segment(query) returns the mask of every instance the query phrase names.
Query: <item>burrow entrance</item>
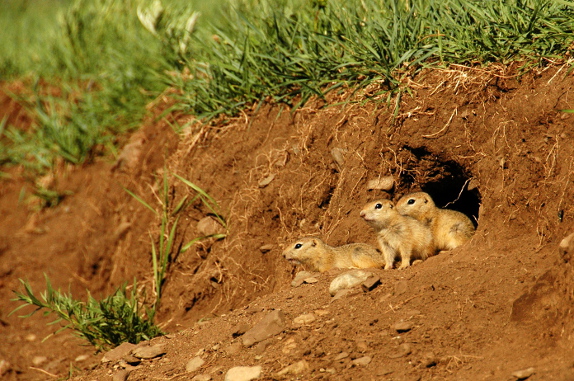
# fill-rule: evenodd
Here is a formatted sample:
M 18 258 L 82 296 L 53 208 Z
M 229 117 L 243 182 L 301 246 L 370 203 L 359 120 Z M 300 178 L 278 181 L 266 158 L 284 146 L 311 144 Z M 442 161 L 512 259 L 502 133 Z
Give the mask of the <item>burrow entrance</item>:
M 399 192 L 403 194 L 419 191 L 424 191 L 432 197 L 438 207 L 457 210 L 467 215 L 477 227 L 481 200 L 481 195 L 477 185 L 478 181 L 473 176 L 470 170 L 457 162 L 440 154 L 434 153 L 425 147 L 415 147 L 403 146 L 397 155 L 397 162 L 398 166 L 396 174 L 399 179 Z

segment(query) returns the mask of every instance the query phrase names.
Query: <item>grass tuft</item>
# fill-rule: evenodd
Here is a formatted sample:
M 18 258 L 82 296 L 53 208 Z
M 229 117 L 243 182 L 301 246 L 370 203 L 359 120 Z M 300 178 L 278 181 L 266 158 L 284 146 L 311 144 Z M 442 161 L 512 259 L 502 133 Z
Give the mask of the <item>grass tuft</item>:
M 136 344 L 143 340 L 148 340 L 162 334 L 161 330 L 153 324 L 155 310 L 147 309 L 145 314 L 136 294 L 137 284 L 134 280 L 130 293 L 126 291 L 126 285 L 119 288 L 110 296 L 98 301 L 89 294 L 87 302 L 76 301 L 72 296 L 53 289 L 50 281 L 46 275 L 46 290 L 38 298 L 33 292 L 29 283 L 23 280 L 19 280 L 24 287 L 24 292 L 15 291 L 16 297 L 13 301 L 19 301 L 25 303 L 14 310 L 11 314 L 27 306 L 36 306 L 35 310 L 28 314 L 20 317 L 26 318 L 31 316 L 39 310 L 44 310 L 44 315 L 55 314 L 57 319 L 49 324 L 56 324 L 62 322 L 67 324 L 54 333 L 55 334 L 66 329 L 71 329 L 80 337 L 86 340 L 100 351 L 112 348 L 124 342 L 128 342 Z

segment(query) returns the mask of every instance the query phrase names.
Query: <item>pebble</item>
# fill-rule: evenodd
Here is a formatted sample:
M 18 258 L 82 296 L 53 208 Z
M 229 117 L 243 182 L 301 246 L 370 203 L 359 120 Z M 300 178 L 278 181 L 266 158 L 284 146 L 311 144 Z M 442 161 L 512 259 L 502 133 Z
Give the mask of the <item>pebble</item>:
M 307 361 L 303 360 L 297 362 L 286 367 L 277 373 L 278 376 L 292 375 L 296 376 L 304 373 L 308 371 L 309 369 L 309 365 Z
M 334 147 L 331 151 L 331 154 L 334 160 L 338 165 L 342 167 L 344 163 L 345 159 L 344 160 L 344 155 L 346 151 L 346 150 L 343 149 L 338 147 Z
M 131 370 L 124 369 L 119 371 L 113 375 L 112 380 L 115 381 L 123 381 L 127 380 L 129 375 L 131 372 Z
M 311 278 L 314 274 L 311 272 L 305 271 L 301 271 L 297 273 L 295 277 L 291 283 L 292 287 L 297 287 L 304 283 L 306 278 Z
M 268 346 L 272 343 L 271 339 L 270 339 L 259 342 L 254 348 L 254 353 L 257 355 L 262 355 L 265 351 Z
M 224 233 L 224 229 L 222 225 L 210 216 L 208 216 L 203 218 L 197 223 L 196 227 L 201 236 L 207 236 Z
M 80 355 L 76 357 L 74 361 L 77 362 L 82 362 L 88 359 L 90 356 L 86 354 L 82 354 L 84 355 Z
M 516 371 L 512 373 L 512 376 L 516 378 L 518 380 L 524 380 L 528 378 L 534 374 L 535 373 L 535 369 L 532 367 L 525 369 Z
M 242 336 L 242 341 L 244 346 L 249 347 L 256 343 L 278 334 L 285 329 L 285 314 L 280 310 L 275 310 L 266 316 Z
M 7 361 L 3 359 L 1 359 L 0 362 L 0 376 L 1 376 L 7 373 L 11 370 L 12 370 L 12 365 Z
M 162 345 L 154 345 L 152 346 L 144 346 L 138 347 L 133 350 L 132 351 L 133 356 L 143 359 L 149 359 L 153 358 L 158 357 L 165 354 L 166 353 Z
M 395 359 L 400 358 L 406 356 L 411 353 L 411 348 L 410 344 L 406 343 L 400 344 L 396 352 L 388 356 L 391 359 Z
M 421 362 L 424 367 L 429 368 L 430 368 L 437 365 L 438 361 L 438 360 L 434 353 L 432 352 L 428 352 L 423 355 Z
M 283 346 L 282 353 L 287 354 L 293 353 L 291 352 L 298 347 L 296 340 L 293 338 L 288 338 Z
M 242 335 L 244 334 L 251 328 L 249 324 L 241 324 L 237 326 L 236 326 L 232 333 L 233 338 L 234 337 L 237 337 Z
M 261 188 L 263 188 L 270 184 L 274 179 L 275 178 L 275 174 L 270 174 L 259 182 L 258 185 Z
M 358 352 L 363 353 L 367 352 L 369 348 L 367 342 L 364 340 L 357 340 L 355 344 Z
M 231 344 L 225 348 L 225 353 L 227 353 L 229 355 L 234 355 L 242 351 L 242 347 L 241 343 L 237 342 Z
M 313 313 L 309 313 L 307 314 L 303 314 L 295 318 L 294 317 L 293 323 L 297 325 L 307 325 L 315 321 L 316 319 L 315 315 Z
M 39 366 L 44 363 L 48 361 L 47 357 L 43 356 L 34 356 L 32 360 L 32 364 L 35 366 Z
M 337 292 L 334 296 L 333 295 L 332 301 L 335 301 L 341 299 L 341 298 L 359 294 L 359 291 L 352 289 L 343 289 L 338 291 Z
M 395 285 L 394 290 L 395 288 L 395 295 L 400 295 L 406 293 L 408 289 L 408 282 L 403 280 L 396 282 Z
M 361 286 L 365 292 L 371 291 L 380 285 L 381 283 L 380 277 L 376 276 L 373 275 L 363 282 Z
M 372 360 L 373 359 L 369 356 L 365 356 L 352 360 L 352 364 L 356 366 L 367 366 Z
M 200 374 L 195 376 L 190 380 L 193 381 L 211 381 L 212 379 L 212 377 L 210 375 L 206 374 Z
M 114 362 L 119 360 L 132 351 L 136 346 L 135 344 L 124 342 L 115 348 L 109 351 L 102 357 L 101 362 L 103 363 L 110 362 Z
M 339 361 L 348 357 L 349 355 L 349 353 L 347 352 L 342 352 L 340 353 L 334 357 L 334 361 Z
M 398 332 L 396 333 L 401 333 L 410 331 L 413 327 L 413 323 L 408 321 L 400 321 L 402 322 L 395 323 L 391 328 Z
M 264 244 L 266 245 L 262 245 L 259 249 L 262 253 L 266 253 L 270 251 L 274 248 L 274 245 L 272 244 Z
M 329 287 L 329 291 L 331 296 L 335 296 L 339 290 L 345 289 L 349 289 L 359 285 L 368 279 L 372 274 L 361 270 L 354 270 L 342 274 L 336 277 L 331 283 Z
M 226 381 L 248 381 L 259 378 L 261 374 L 262 368 L 261 366 L 255 366 L 251 367 L 245 366 L 239 366 L 229 369 L 227 372 L 224 379 Z
M 373 179 L 367 182 L 367 190 L 379 190 L 388 191 L 392 190 L 395 184 L 395 180 L 393 176 L 387 176 L 377 179 Z
M 189 372 L 194 372 L 201 368 L 205 362 L 201 357 L 197 356 L 187 362 L 186 367 L 186 371 Z
M 38 337 L 34 334 L 29 334 L 25 336 L 25 340 L 29 342 L 32 342 L 36 340 L 37 338 Z
M 574 233 L 572 233 L 562 240 L 559 246 L 559 252 L 560 256 L 564 263 L 568 263 L 568 262 L 572 261 L 574 254 Z

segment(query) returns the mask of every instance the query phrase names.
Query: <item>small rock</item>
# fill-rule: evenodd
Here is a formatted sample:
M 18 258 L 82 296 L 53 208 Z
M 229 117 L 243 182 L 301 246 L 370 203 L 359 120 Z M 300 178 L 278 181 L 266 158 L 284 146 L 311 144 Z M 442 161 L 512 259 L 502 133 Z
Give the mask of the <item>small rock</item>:
M 35 356 L 32 360 L 32 364 L 37 367 L 48 361 L 47 357 L 43 356 Z
M 278 167 L 284 167 L 286 164 L 288 160 L 289 156 L 287 151 L 278 151 L 274 156 L 274 165 Z
M 242 336 L 242 341 L 244 346 L 248 347 L 256 343 L 264 340 L 281 332 L 285 329 L 285 314 L 279 310 L 275 310 L 267 315 L 259 322 Z
M 206 374 L 200 374 L 195 376 L 190 380 L 193 381 L 211 381 L 212 379 L 212 377 L 210 375 Z
M 282 353 L 287 354 L 293 353 L 291 352 L 298 347 L 296 340 L 293 338 L 289 338 L 285 343 L 282 350 Z
M 512 376 L 516 378 L 518 380 L 524 380 L 528 378 L 534 374 L 535 373 L 535 369 L 532 367 L 525 369 L 516 371 L 512 373 Z
M 400 295 L 406 293 L 408 290 L 408 282 L 403 280 L 402 281 L 398 281 L 395 285 L 394 290 L 395 288 L 395 295 Z
M 296 376 L 304 373 L 308 371 L 309 369 L 309 365 L 307 361 L 303 360 L 297 362 L 286 367 L 277 373 L 278 376 L 292 375 Z
M 196 227 L 200 235 L 205 236 L 209 236 L 217 234 L 221 234 L 224 233 L 224 229 L 222 225 L 213 218 L 209 216 L 206 216 L 197 223 Z
M 274 245 L 272 244 L 265 244 L 267 245 L 262 245 L 259 249 L 262 253 L 266 253 L 270 251 L 274 248 Z
M 141 363 L 141 359 L 138 358 L 130 354 L 123 356 L 122 360 L 131 365 L 137 365 Z
M 238 337 L 244 334 L 250 329 L 250 325 L 248 324 L 243 324 L 236 326 L 233 332 L 232 333 L 232 337 Z
M 334 357 L 334 361 L 339 361 L 348 357 L 349 355 L 349 353 L 347 352 L 342 352 L 340 353 Z
M 25 340 L 29 342 L 32 342 L 36 340 L 37 338 L 38 337 L 34 334 L 29 334 L 25 336 Z
M 82 362 L 88 359 L 90 356 L 86 354 L 82 354 L 84 355 L 80 355 L 76 357 L 74 361 L 77 362 Z
M 367 280 L 363 282 L 361 286 L 364 291 L 366 292 L 371 291 L 377 287 L 381 284 L 381 279 L 377 276 L 370 276 Z
M 255 366 L 251 367 L 245 366 L 239 366 L 229 369 L 227 372 L 224 379 L 226 381 L 248 381 L 259 378 L 261 374 L 262 368 L 261 366 Z
M 189 372 L 194 372 L 201 368 L 205 362 L 201 357 L 194 357 L 194 358 L 188 361 L 186 365 L 186 371 Z
M 372 360 L 373 359 L 369 356 L 363 356 L 365 357 L 358 358 L 354 360 L 352 360 L 352 364 L 356 366 L 367 366 Z
M 341 299 L 345 297 L 349 297 L 350 296 L 359 294 L 359 292 L 358 290 L 350 289 L 344 289 L 337 291 L 337 293 L 333 296 L 332 301 L 335 301 Z
M 299 271 L 295 276 L 295 277 L 291 283 L 292 287 L 297 287 L 304 283 L 305 279 L 313 276 L 313 273 L 306 271 Z
M 274 179 L 275 178 L 275 174 L 270 174 L 259 182 L 258 185 L 261 188 L 263 188 L 270 184 Z
M 7 361 L 2 359 L 1 361 L 0 359 L 0 376 L 1 376 L 7 373 L 11 370 L 12 370 L 12 365 Z
M 234 355 L 241 352 L 242 348 L 242 347 L 241 343 L 237 342 L 236 343 L 230 344 L 230 345 L 226 347 L 225 352 L 226 353 L 229 355 Z
M 392 190 L 395 185 L 395 180 L 393 176 L 386 176 L 381 178 L 368 181 L 367 186 L 367 190 L 379 190 L 388 191 Z
M 403 321 L 396 323 L 390 327 L 399 333 L 406 332 L 410 331 L 413 327 L 413 323 L 408 321 Z
M 356 344 L 356 348 L 358 352 L 363 353 L 367 352 L 368 350 L 368 345 L 366 341 L 364 340 L 357 340 L 355 344 Z
M 315 315 L 312 313 L 308 313 L 310 314 L 304 314 L 297 317 L 293 320 L 293 323 L 297 325 L 307 325 L 315 321 L 316 319 Z
M 341 148 L 336 147 L 332 149 L 331 152 L 332 157 L 337 164 L 342 167 L 344 163 L 345 160 L 344 155 L 346 152 L 347 151 Z
M 149 346 L 145 345 L 147 346 L 143 346 L 135 348 L 132 352 L 133 355 L 138 358 L 143 359 L 149 359 L 161 356 L 165 354 L 166 353 L 162 345 L 157 345 Z
M 479 186 L 479 182 L 476 178 L 472 178 L 469 182 L 467 186 L 467 190 L 470 191 L 471 191 L 478 188 Z
M 265 353 L 266 348 L 271 344 L 272 344 L 272 340 L 270 339 L 268 339 L 257 343 L 253 350 L 256 355 L 261 355 L 264 353 Z
M 125 356 L 135 348 L 136 348 L 136 345 L 128 342 L 124 342 L 117 347 L 109 351 L 102 357 L 101 362 L 103 363 L 110 362 L 114 362 L 119 360 Z
M 400 358 L 406 356 L 411 353 L 411 348 L 410 344 L 406 343 L 402 343 L 404 344 L 399 345 L 398 350 L 394 353 L 388 356 L 391 359 L 395 359 Z
M 320 316 L 326 316 L 330 314 L 331 313 L 327 310 L 319 309 L 314 311 L 315 315 Z
M 330 295 L 334 296 L 339 290 L 352 288 L 360 284 L 368 279 L 371 275 L 371 273 L 360 270 L 353 270 L 340 275 L 335 278 L 331 283 L 329 289 Z
M 123 381 L 127 380 L 129 375 L 131 372 L 131 370 L 126 369 L 122 369 L 113 375 L 112 380 L 115 381 Z
M 559 246 L 559 253 L 561 258 L 564 262 L 565 263 L 571 262 L 573 258 L 574 254 L 574 233 L 572 233 L 562 240 Z
M 421 362 L 424 367 L 429 368 L 437 365 L 438 361 L 438 360 L 434 353 L 432 352 L 428 352 L 423 355 Z
M 313 284 L 318 282 L 318 279 L 315 277 L 308 277 L 303 280 L 303 283 L 309 284 Z

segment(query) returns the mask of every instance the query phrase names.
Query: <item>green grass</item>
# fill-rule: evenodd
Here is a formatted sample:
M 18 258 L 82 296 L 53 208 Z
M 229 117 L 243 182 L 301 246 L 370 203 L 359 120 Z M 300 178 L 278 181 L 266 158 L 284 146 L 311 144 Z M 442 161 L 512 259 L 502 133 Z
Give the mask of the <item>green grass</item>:
M 412 71 L 428 66 L 443 66 L 449 63 L 468 64 L 526 60 L 535 64 L 544 64 L 543 58 L 562 59 L 574 40 L 574 8 L 572 2 L 532 0 L 490 1 L 460 0 L 401 0 L 381 1 L 375 0 L 325 1 L 323 7 L 310 2 L 285 1 L 263 1 L 256 8 L 246 5 L 230 8 L 218 24 L 207 28 L 209 32 L 196 34 L 195 44 L 198 54 L 189 57 L 188 66 L 195 75 L 193 80 L 173 84 L 184 89 L 182 100 L 192 114 L 211 117 L 221 113 L 233 114 L 246 105 L 270 97 L 276 102 L 303 103 L 312 96 L 320 96 L 344 84 L 353 88 L 360 88 L 374 82 L 396 85 L 405 69 Z
M 397 90 L 402 76 L 425 67 L 444 67 L 451 63 L 474 65 L 523 61 L 527 67 L 570 58 L 569 49 L 574 41 L 574 2 L 558 0 L 350 0 L 346 1 L 262 0 L 219 0 L 215 2 L 163 0 L 162 5 L 146 0 L 30 0 L 0 3 L 0 18 L 7 26 L 0 42 L 0 75 L 4 78 L 26 78 L 34 95 L 25 100 L 36 119 L 33 130 L 22 132 L 11 126 L 3 126 L 0 137 L 0 164 L 23 164 L 41 173 L 60 158 L 73 163 L 81 163 L 105 152 L 114 152 L 118 135 L 137 127 L 145 113 L 145 105 L 168 86 L 180 89 L 178 108 L 202 118 L 212 118 L 222 114 L 232 115 L 248 105 L 265 99 L 300 106 L 313 96 L 324 97 L 327 92 L 343 88 L 359 89 L 374 83 L 382 85 L 374 97 Z M 61 90 L 57 96 L 46 90 L 54 87 Z
M 195 244 L 200 241 L 209 238 L 221 239 L 226 237 L 226 233 L 220 233 L 198 237 L 188 242 L 176 246 L 175 241 L 180 215 L 181 212 L 198 199 L 204 205 L 217 220 L 226 231 L 228 227 L 226 221 L 220 213 L 218 203 L 207 193 L 197 185 L 182 177 L 176 174 L 172 175 L 189 188 L 194 196 L 190 198 L 189 195 L 182 197 L 173 207 L 169 195 L 169 181 L 166 168 L 164 168 L 162 183 L 161 194 L 157 197 L 160 202 L 161 210 L 157 211 L 148 203 L 144 199 L 127 189 L 125 189 L 127 193 L 160 218 L 160 227 L 159 236 L 156 244 L 150 232 L 152 242 L 151 249 L 155 299 L 153 306 L 154 311 L 158 309 L 161 301 L 162 289 L 168 273 L 169 266 L 179 255 L 184 253 Z
M 82 302 L 74 299 L 71 294 L 66 294 L 52 288 L 50 281 L 46 276 L 46 291 L 42 293 L 39 298 L 35 295 L 28 282 L 20 280 L 24 288 L 24 292 L 15 291 L 16 298 L 12 300 L 23 302 L 13 313 L 27 306 L 33 306 L 37 308 L 30 313 L 20 317 L 27 318 L 40 310 L 44 310 L 44 315 L 54 314 L 57 318 L 50 324 L 67 323 L 55 332 L 56 333 L 69 328 L 99 350 L 106 350 L 114 347 L 124 342 L 137 343 L 161 335 L 161 331 L 153 322 L 155 312 L 153 308 L 142 312 L 143 307 L 136 293 L 137 285 L 135 280 L 130 292 L 126 291 L 125 285 L 119 288 L 111 295 L 101 300 L 97 300 L 88 294 L 88 302 Z

